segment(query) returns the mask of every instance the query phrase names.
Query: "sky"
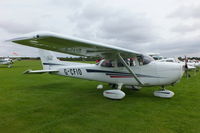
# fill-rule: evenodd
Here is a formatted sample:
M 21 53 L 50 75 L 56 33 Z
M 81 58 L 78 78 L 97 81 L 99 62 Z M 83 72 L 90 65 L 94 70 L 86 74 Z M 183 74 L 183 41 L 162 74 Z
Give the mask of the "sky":
M 194 0 L 167 0 L 163 1 L 159 0 L 153 0 L 149 1 L 145 0 L 0 0 L 0 56 L 12 56 L 14 52 L 21 56 L 38 56 L 37 49 L 6 42 L 4 41 L 14 37 L 31 32 L 42 31 L 49 31 L 65 35 L 68 35 L 103 43 L 117 46 L 144 53 L 159 53 L 162 55 L 170 57 L 175 57 L 187 55 L 188 56 L 200 56 L 200 1 Z

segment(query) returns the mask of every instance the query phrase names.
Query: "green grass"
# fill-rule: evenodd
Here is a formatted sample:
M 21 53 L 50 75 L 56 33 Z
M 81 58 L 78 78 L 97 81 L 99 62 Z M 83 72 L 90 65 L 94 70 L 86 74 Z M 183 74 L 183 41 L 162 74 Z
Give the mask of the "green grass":
M 143 88 L 139 91 L 135 91 L 127 89 L 123 89 L 127 96 L 122 100 L 115 101 L 104 98 L 102 95 L 103 90 L 96 90 L 96 86 L 99 82 L 70 78 L 60 76 L 44 74 L 40 75 L 25 75 L 21 73 L 28 69 L 40 69 L 41 67 L 39 61 L 20 61 L 15 63 L 13 68 L 0 67 L 0 133 L 81 133 L 119 133 L 123 132 L 128 133 L 200 133 L 200 72 L 188 79 L 184 78 L 180 82 L 173 87 L 166 88 L 175 92 L 175 96 L 171 99 L 162 99 L 153 96 L 153 91 L 158 89 L 158 87 Z M 107 85 L 104 89 L 109 89 Z

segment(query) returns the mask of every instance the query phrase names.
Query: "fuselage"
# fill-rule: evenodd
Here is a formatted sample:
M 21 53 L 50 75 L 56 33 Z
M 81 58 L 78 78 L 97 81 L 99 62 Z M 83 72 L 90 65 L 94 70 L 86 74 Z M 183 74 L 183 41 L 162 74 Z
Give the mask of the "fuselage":
M 63 63 L 62 65 L 53 65 L 49 66 L 51 70 L 52 69 L 56 69 L 60 71 L 54 74 L 71 77 L 98 81 L 116 84 L 118 83 L 122 83 L 126 85 L 135 85 L 139 86 L 139 84 L 135 79 L 132 74 L 128 72 L 128 70 L 124 67 L 105 67 L 101 66 L 101 63 L 97 64 L 76 63 L 72 65 L 68 65 Z M 144 84 L 144 86 L 155 86 L 168 85 L 173 84 L 180 80 L 182 76 L 184 71 L 181 64 L 177 63 L 161 62 L 153 61 L 148 64 L 144 65 L 129 66 L 135 72 L 137 76 Z

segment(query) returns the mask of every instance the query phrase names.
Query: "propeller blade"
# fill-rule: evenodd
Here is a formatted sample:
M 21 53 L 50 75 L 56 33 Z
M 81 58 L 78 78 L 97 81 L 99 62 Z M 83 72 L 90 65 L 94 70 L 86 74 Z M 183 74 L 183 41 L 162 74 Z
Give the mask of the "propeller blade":
M 191 75 L 187 72 L 189 71 L 188 66 L 188 59 L 185 55 L 185 60 L 184 58 L 185 62 L 185 68 L 186 78 L 189 78 L 190 76 Z

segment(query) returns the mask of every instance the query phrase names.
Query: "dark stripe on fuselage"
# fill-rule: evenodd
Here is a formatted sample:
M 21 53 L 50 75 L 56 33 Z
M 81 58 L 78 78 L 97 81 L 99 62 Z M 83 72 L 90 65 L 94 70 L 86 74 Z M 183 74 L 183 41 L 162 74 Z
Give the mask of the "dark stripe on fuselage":
M 87 72 L 91 72 L 102 73 L 108 73 L 121 74 L 128 74 L 130 73 L 117 72 L 104 70 L 100 70 L 90 69 L 86 69 Z
M 43 65 L 63 65 L 65 64 L 61 64 L 51 63 L 43 63 Z
M 91 69 L 87 69 L 85 70 L 89 73 L 104 73 L 109 76 L 114 77 L 118 77 L 116 76 L 123 77 L 123 76 L 126 77 L 124 76 L 128 77 L 132 77 L 134 76 L 130 73 L 118 72 L 103 70 L 99 70 Z M 152 76 L 150 75 L 136 74 L 138 77 L 142 77 L 155 78 L 164 78 L 162 77 Z

